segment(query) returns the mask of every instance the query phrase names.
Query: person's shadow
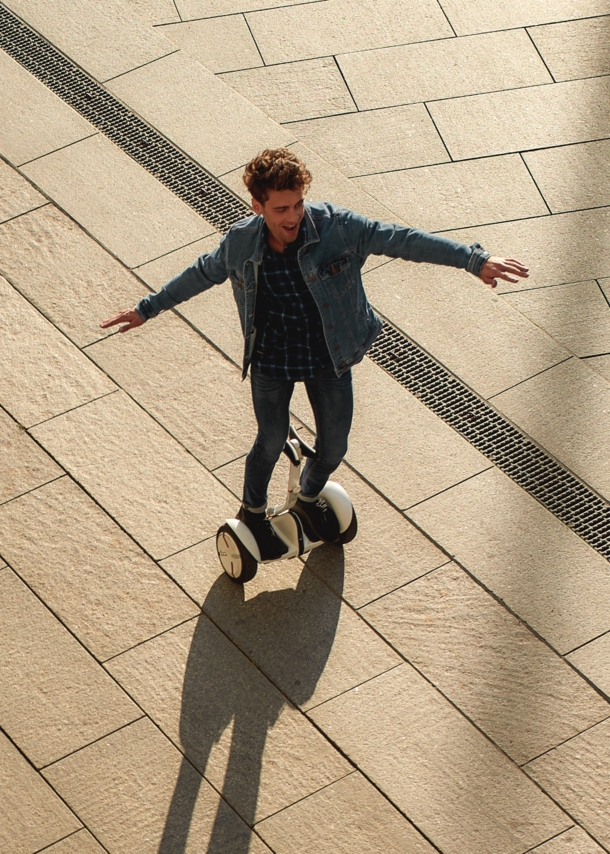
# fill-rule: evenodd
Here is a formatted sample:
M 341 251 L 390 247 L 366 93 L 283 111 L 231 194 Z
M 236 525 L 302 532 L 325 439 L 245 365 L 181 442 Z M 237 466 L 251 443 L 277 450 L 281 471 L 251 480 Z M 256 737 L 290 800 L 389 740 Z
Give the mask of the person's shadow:
M 219 805 L 206 854 L 248 854 L 251 838 L 249 830 L 236 817 L 229 804 L 250 828 L 254 825 L 263 755 L 268 731 L 275 724 L 287 698 L 256 676 L 261 688 L 253 688 L 252 679 L 243 680 L 243 657 L 210 622 L 205 613 L 221 626 L 227 626 L 229 634 L 275 683 L 294 705 L 301 705 L 310 700 L 326 664 L 334 639 L 340 611 L 344 565 L 342 548 L 321 546 L 324 552 L 324 573 L 332 570 L 334 593 L 308 567 L 314 568 L 323 556 L 310 553 L 296 588 L 262 592 L 246 602 L 243 587 L 235 584 L 224 575 L 218 578 L 208 593 L 195 631 L 186 666 L 180 722 L 180 736 L 185 755 L 170 805 L 158 854 L 184 854 L 201 783 L 200 771 L 204 775 L 212 749 L 228 726 L 233 723 L 231 746 Z

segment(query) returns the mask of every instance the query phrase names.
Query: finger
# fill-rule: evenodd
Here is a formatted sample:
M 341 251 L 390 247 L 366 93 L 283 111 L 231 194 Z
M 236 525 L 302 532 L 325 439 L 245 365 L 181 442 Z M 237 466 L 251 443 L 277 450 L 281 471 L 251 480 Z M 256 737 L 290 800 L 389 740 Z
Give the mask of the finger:
M 117 324 L 121 322 L 124 317 L 125 313 L 126 312 L 122 312 L 102 322 L 100 325 L 101 328 L 106 328 Z

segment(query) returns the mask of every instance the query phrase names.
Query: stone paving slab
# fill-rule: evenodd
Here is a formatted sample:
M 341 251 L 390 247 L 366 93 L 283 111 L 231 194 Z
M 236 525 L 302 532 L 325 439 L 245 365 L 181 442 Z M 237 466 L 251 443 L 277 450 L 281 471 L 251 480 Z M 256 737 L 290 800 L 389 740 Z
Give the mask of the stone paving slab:
M 286 125 L 301 141 L 337 167 L 340 171 L 349 176 L 365 175 L 447 161 L 447 152 L 424 105 L 417 104 L 355 113 L 304 121 Z M 376 196 L 380 202 L 389 206 L 387 201 Z M 385 141 L 382 147 L 378 144 L 381 138 Z
M 610 191 L 608 187 L 610 180 L 610 141 L 604 140 L 597 142 L 591 142 L 524 153 L 523 157 L 542 194 L 553 213 L 578 209 L 605 206 L 610 205 Z
M 430 113 L 453 159 L 458 160 L 595 140 L 610 137 L 610 117 L 606 108 L 610 93 L 610 76 L 587 79 L 438 101 L 429 104 Z M 505 119 L 506 115 L 511 117 L 509 123 Z
M 557 23 L 544 26 L 532 27 L 528 32 L 556 81 L 562 81 L 578 78 L 610 74 L 610 54 L 608 47 L 610 40 L 610 16 L 606 15 L 602 17 L 595 17 Z M 609 12 L 607 5 L 603 12 Z
M 240 15 L 226 15 L 221 17 L 216 17 L 165 26 L 161 30 L 165 36 L 213 73 L 233 71 L 261 66 L 263 62 L 244 17 Z M 169 1 L 175 10 L 173 2 Z
M 24 854 L 32 854 L 81 827 L 81 823 L 2 732 L 0 732 L 0 780 L 3 796 L 0 805 L 0 845 L 3 851 Z
M 65 477 L 0 507 L 0 540 L 2 552 L 15 571 L 52 610 L 69 630 L 100 660 L 109 658 L 197 614 L 199 609 L 133 542 L 71 479 Z
M 355 182 L 376 198 L 385 203 L 411 225 L 432 232 L 495 222 L 548 215 L 548 209 L 536 185 L 519 155 L 506 155 L 469 161 L 387 172 L 381 174 L 355 178 Z
M 368 605 L 359 613 L 411 663 L 518 764 L 522 764 L 610 716 L 610 704 L 604 700 L 558 656 L 457 566 L 449 564 Z
M 52 204 L 0 225 L 0 273 L 6 277 L 18 291 L 73 342 L 81 347 L 115 333 L 114 327 L 103 331 L 99 325 L 102 320 L 112 316 L 121 308 L 130 308 L 150 291 L 81 228 Z
M 75 111 L 1 49 L 0 54 L 0 74 L 3 84 L 0 94 L 0 152 L 15 165 L 19 165 L 95 133 L 95 129 Z
M 135 267 L 211 233 L 213 228 L 195 212 L 104 136 L 99 134 L 25 165 L 22 170 L 62 208 L 111 252 L 129 267 Z
M 515 293 L 504 294 L 504 299 L 573 353 L 581 357 L 610 352 L 610 308 L 602 291 L 597 282 L 593 281 L 539 288 Z
M 408 515 L 435 541 L 443 543 L 445 549 L 496 596 L 561 653 L 567 653 L 610 629 L 610 617 L 607 606 L 610 596 L 610 579 L 607 561 L 506 476 L 496 469 L 492 469 L 412 509 Z
M 497 255 L 519 259 L 529 267 L 529 278 L 519 280 L 516 284 L 499 281 L 497 292 L 502 293 L 552 285 L 580 282 L 607 276 L 610 272 L 610 259 L 607 236 L 610 225 L 610 207 L 594 210 L 580 211 L 537 218 L 525 221 L 510 222 L 448 232 L 447 236 L 470 245 L 475 240 Z
M 605 0 L 535 0 L 521 0 L 517 3 L 507 4 L 499 0 L 443 0 L 443 8 L 458 36 L 472 33 L 513 28 L 569 19 L 586 17 L 606 14 L 608 10 Z
M 203 614 L 198 621 L 191 621 L 114 659 L 107 666 L 115 677 L 137 700 L 166 735 L 181 746 L 190 762 L 217 788 L 248 824 L 259 821 L 343 777 L 353 768 L 286 699 L 265 677 Z M 230 579 L 221 578 L 218 585 L 231 585 Z
M 290 144 L 296 139 L 292 132 L 284 130 L 257 108 L 184 52 L 180 51 L 120 77 L 108 84 L 109 90 L 202 165 L 217 176 L 246 163 L 256 150 Z
M 16 422 L 0 408 L 0 469 L 2 476 L 0 483 L 0 505 L 63 475 L 63 471 L 27 434 Z
M 269 850 L 251 831 L 192 766 L 184 762 L 179 752 L 149 720 L 144 719 L 121 730 L 45 769 L 44 775 L 87 825 L 106 850 L 114 854 L 156 854 L 160 851 L 179 851 L 189 854 L 205 851 L 215 852 L 230 851 L 236 854 L 268 854 Z M 186 802 L 173 806 L 172 813 L 168 814 L 177 785 Z M 164 839 L 166 821 L 168 836 Z
M 11 219 L 29 211 L 47 204 L 48 200 L 41 194 L 12 167 L 0 159 L 0 223 Z
M 115 520 L 155 558 L 160 559 L 203 539 L 215 532 L 220 521 L 233 513 L 234 503 L 223 487 L 155 421 L 121 391 L 41 425 L 31 432 Z
M 610 761 L 610 721 L 605 721 L 590 729 L 525 766 L 527 772 L 555 799 L 602 845 L 607 848 L 610 842 L 610 800 L 607 783 Z
M 317 59 L 289 63 L 223 74 L 221 79 L 278 122 L 289 122 L 355 111 L 356 106 L 333 56 Z M 298 128 L 293 128 L 295 136 L 299 135 Z
M 570 359 L 493 398 L 494 405 L 536 441 L 549 451 L 601 494 L 610 497 L 610 465 L 606 446 L 610 421 L 610 384 L 577 359 Z
M 9 0 L 5 4 L 36 30 L 95 78 L 104 81 L 163 56 L 174 50 L 175 46 L 151 27 L 143 26 L 140 17 L 131 12 L 124 0 L 108 0 L 102 4 L 91 3 L 87 0 L 57 0 L 51 9 L 45 0 Z
M 272 64 L 332 55 L 351 51 L 396 45 L 454 35 L 439 5 L 428 0 L 405 0 L 398 8 L 392 0 L 379 0 L 373 5 L 356 6 L 348 0 L 327 0 L 321 2 L 301 4 L 247 14 L 246 18 L 265 63 Z
M 10 736 L 37 768 L 47 765 L 141 716 L 141 712 L 48 610 L 10 570 L 0 576 L 2 619 L 0 623 L 4 663 L 0 696 L 0 719 L 3 730 Z
M 104 850 L 94 838 L 87 830 L 81 830 L 58 842 L 45 850 L 45 854 L 104 854 Z
M 532 850 L 531 854 L 603 854 L 603 849 L 595 842 L 580 828 L 574 827 L 542 845 Z
M 27 427 L 112 392 L 117 387 L 84 356 L 4 279 L 0 277 L 0 293 L 3 303 L 3 310 L 0 322 L 0 401 L 17 421 Z
M 552 82 L 552 78 L 524 30 L 514 30 L 500 33 L 487 33 L 471 37 L 436 39 L 432 41 L 380 49 L 351 52 L 338 56 L 337 61 L 359 109 L 364 110 L 514 88 Z
M 429 410 L 401 387 L 379 367 L 367 360 L 354 370 L 354 418 L 346 460 L 370 483 L 400 509 L 409 507 L 489 467 L 489 461 Z M 314 429 L 313 419 L 301 389 L 293 397 L 292 410 L 310 429 Z
M 572 825 L 572 821 L 464 717 L 409 665 L 405 664 L 313 710 L 311 716 L 349 757 L 435 845 L 448 854 L 515 854 L 529 849 Z
M 569 358 L 570 353 L 560 346 L 548 335 L 522 316 L 480 281 L 460 270 L 425 264 L 406 264 L 400 260 L 396 260 L 366 274 L 364 280 L 368 296 L 375 307 L 478 393 L 487 398 Z M 492 241 L 487 241 L 482 245 L 495 252 Z M 473 231 L 468 240 L 475 240 Z
M 249 382 L 242 383 L 240 371 L 215 350 L 182 320 L 169 311 L 149 322 L 139 336 L 117 334 L 87 348 L 88 355 L 195 456 L 210 470 L 248 452 L 257 434 L 256 420 L 252 408 Z
M 256 829 L 277 854 L 351 854 L 359 849 L 370 854 L 431 854 L 435 850 L 391 804 L 358 772 L 346 777 L 258 824 Z
M 309 568 L 310 563 L 315 571 L 319 552 L 314 552 L 306 558 L 305 568 L 301 561 L 280 562 L 263 567 L 248 587 L 247 592 L 221 577 L 210 590 L 203 605 L 203 610 L 214 622 L 296 706 L 308 710 L 402 663 L 401 658 L 349 607 L 314 574 Z M 345 570 L 342 555 L 335 550 L 334 560 L 338 574 Z
M 610 634 L 605 634 L 600 637 L 581 647 L 568 656 L 571 663 L 602 691 L 610 697 Z

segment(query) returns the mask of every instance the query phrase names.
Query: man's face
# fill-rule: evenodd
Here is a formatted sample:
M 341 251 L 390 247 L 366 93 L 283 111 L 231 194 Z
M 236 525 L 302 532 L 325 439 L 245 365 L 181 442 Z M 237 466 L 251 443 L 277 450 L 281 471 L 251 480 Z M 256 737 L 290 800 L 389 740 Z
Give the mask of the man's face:
M 292 242 L 297 238 L 300 224 L 304 215 L 304 192 L 302 187 L 294 190 L 270 190 L 267 200 L 262 204 L 255 199 L 251 202 L 255 213 L 262 215 L 269 230 L 269 241 L 271 248 L 277 251 L 283 251 L 286 245 Z

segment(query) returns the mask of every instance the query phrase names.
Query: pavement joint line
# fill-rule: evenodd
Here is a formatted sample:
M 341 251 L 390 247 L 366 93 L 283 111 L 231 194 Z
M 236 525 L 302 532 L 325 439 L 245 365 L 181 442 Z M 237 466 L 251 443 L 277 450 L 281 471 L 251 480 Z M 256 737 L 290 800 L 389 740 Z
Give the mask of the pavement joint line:
M 518 217 L 510 219 L 502 219 L 476 223 L 472 225 L 462 225 L 449 228 L 444 228 L 440 230 L 432 231 L 429 233 L 443 235 L 449 232 L 454 232 L 464 229 L 479 228 L 510 223 L 524 222 L 536 220 L 543 220 L 550 219 L 553 214 L 541 214 L 532 216 Z
M 38 769 L 43 776 L 44 771 L 92 746 L 138 722 L 149 717 L 141 708 L 142 714 L 137 717 L 94 739 L 69 752 L 57 759 L 42 766 Z M 123 690 L 122 686 L 118 686 Z M 108 673 L 109 677 L 112 675 Z
M 82 408 L 111 395 L 121 391 L 122 390 L 118 385 L 115 389 L 93 398 L 75 406 L 33 424 L 27 428 L 27 432 L 40 426 Z M 100 373 L 104 373 L 100 369 Z M 75 346 L 72 342 L 69 343 Z
M 609 629 L 592 638 L 588 640 L 568 651 L 564 653 L 565 658 L 566 657 L 571 655 L 575 652 L 583 648 L 589 644 L 594 642 L 610 634 L 610 629 Z
M 241 16 L 243 19 L 249 32 L 261 61 L 263 63 L 263 67 L 266 67 L 266 63 L 261 50 L 254 34 L 252 31 L 250 23 L 247 18 L 245 13 L 241 13 Z
M 63 469 L 63 473 L 30 489 L 16 495 L 0 503 L 0 508 L 22 498 L 26 495 L 28 495 L 57 481 L 68 475 Z
M 446 152 L 450 162 L 454 162 L 454 159 L 440 131 L 434 118 L 431 113 L 427 103 L 423 101 L 424 107 L 437 134 Z
M 170 56 L 180 52 L 182 50 L 178 47 L 175 48 L 162 56 L 156 57 L 130 69 L 113 76 L 113 77 L 98 81 L 104 86 L 111 82 L 113 82 L 118 79 L 150 65 L 163 60 Z
M 404 666 L 406 660 L 402 660 L 387 668 L 341 691 L 312 706 L 310 706 L 304 711 L 307 716 L 316 709 L 341 697 L 354 691 L 358 691 L 361 687 L 390 672 L 400 667 Z M 387 639 L 383 638 L 388 645 Z
M 353 768 L 353 770 L 347 772 L 344 776 L 324 785 L 315 791 L 299 798 L 291 804 L 281 808 L 275 812 L 266 816 L 254 825 L 253 824 L 253 829 L 269 819 L 282 813 L 296 805 L 331 787 L 337 783 L 357 773 L 363 773 L 357 768 Z
M 359 613 L 364 608 L 389 596 L 407 587 L 415 582 L 433 574 L 443 568 L 448 566 L 455 561 L 452 560 L 446 560 L 441 564 L 423 572 L 422 574 L 402 584 L 395 588 L 387 591 L 354 609 Z
M 444 488 L 404 508 L 402 508 L 400 512 L 404 515 L 410 511 L 424 503 L 457 487 L 472 480 L 480 475 L 481 475 L 496 468 L 493 464 L 481 470 L 465 477 L 451 485 Z
M 603 296 L 609 307 L 610 307 L 610 288 L 608 294 L 605 291 L 601 284 L 601 280 L 599 279 L 595 279 L 596 282 Z
M 491 401 L 505 393 L 518 387 L 534 378 L 538 377 L 573 359 L 580 359 L 572 351 L 568 351 L 568 355 L 564 358 L 554 363 L 515 383 L 488 397 L 487 400 Z M 516 309 L 521 314 L 523 313 L 517 309 Z M 541 329 L 543 327 L 537 327 Z
M 605 352 L 601 353 L 595 353 L 584 356 L 577 357 L 584 360 L 586 359 L 590 359 L 595 358 L 602 356 L 606 356 L 610 355 L 610 353 L 608 352 Z
M 198 620 L 201 615 L 201 610 L 200 606 L 195 606 L 199 608 L 200 613 L 189 617 L 150 636 L 104 659 L 99 659 L 99 663 L 106 669 L 108 664 L 114 660 L 142 646 L 150 641 L 154 640 L 194 620 Z
M 225 229 L 251 211 L 244 201 L 230 191 L 216 178 L 142 120 L 5 7 L 0 3 L 0 44 L 16 59 L 90 120 L 119 145 L 215 227 Z M 498 453 L 488 443 L 473 442 L 473 431 L 459 411 L 448 414 L 445 402 L 434 392 L 435 406 L 431 405 L 431 397 L 418 378 L 415 385 L 406 381 L 408 370 L 396 364 L 395 346 L 407 352 L 421 364 L 426 362 L 430 380 L 436 381 L 441 373 L 451 394 L 458 397 L 461 408 L 470 405 L 473 419 L 487 417 L 506 435 L 511 433 L 512 446 L 528 443 L 530 452 L 538 458 L 536 466 L 544 457 L 547 469 L 554 469 L 551 479 L 564 491 L 568 480 L 574 504 L 580 505 L 580 518 L 575 519 L 572 511 L 566 512 L 565 502 L 548 493 L 545 483 L 539 484 L 540 472 L 534 471 L 533 477 L 516 476 L 514 462 L 504 459 L 504 471 L 538 500 L 594 548 L 610 560 L 610 505 L 485 401 L 405 334 L 385 322 L 380 335 L 369 352 L 369 356 L 479 449 L 488 444 L 486 455 L 497 464 Z M 152 159 L 140 149 L 152 147 L 158 154 Z M 601 533 L 589 524 L 590 515 L 596 516 L 594 522 Z
M 48 206 L 49 202 L 47 200 L 41 204 L 30 208 L 26 211 L 16 214 L 5 219 L 0 221 L 0 227 L 21 217 L 25 215 L 34 211 L 39 210 L 44 207 Z
M 170 559 L 190 549 L 200 545 L 206 542 L 215 537 L 215 534 L 211 534 L 211 535 L 197 542 L 180 549 L 174 552 L 163 557 L 157 559 L 156 562 L 160 564 L 162 562 Z
M 261 8 L 256 8 L 234 12 L 224 13 L 207 16 L 181 19 L 181 21 L 175 22 L 168 22 L 164 24 L 159 24 L 155 26 L 169 26 L 173 24 L 186 23 L 191 23 L 197 21 L 202 21 L 222 18 L 235 17 L 242 15 L 254 14 L 259 12 L 274 11 L 277 9 L 289 9 L 306 5 L 312 5 L 315 3 L 325 3 L 329 0 L 302 0 L 302 2 L 293 3 L 289 3 L 281 5 Z
M 145 261 L 132 268 L 127 268 L 134 274 L 140 278 L 139 270 L 147 265 L 168 257 L 174 253 L 181 251 L 203 240 L 205 240 L 219 233 L 217 230 L 212 228 L 209 234 L 204 235 L 167 251 L 158 256 L 156 256 Z M 141 281 L 145 281 L 142 278 Z
M 519 156 L 528 173 L 534 184 L 537 190 L 550 215 L 554 214 L 539 185 L 522 152 L 519 152 Z
M 521 767 L 525 769 L 527 765 L 538 760 L 542 757 L 547 755 L 562 746 L 579 737 L 597 726 L 602 724 L 610 720 L 610 707 L 608 716 L 586 727 L 582 730 L 567 738 L 550 748 L 523 763 Z
M 48 845 L 45 845 L 44 848 L 39 849 L 33 854 L 44 854 L 44 852 L 48 852 L 54 846 L 69 839 L 84 830 L 89 830 L 83 826 L 61 838 L 56 840 Z M 107 852 L 107 849 L 102 846 L 103 851 Z
M 541 847 L 551 841 L 558 838 L 564 834 L 575 828 L 581 829 L 579 825 L 572 825 L 572 827 L 568 828 L 562 830 L 550 837 L 542 843 L 538 843 L 534 846 L 523 853 L 524 854 L 535 854 L 536 850 L 540 850 Z
M 444 7 L 441 0 L 437 0 L 438 5 L 443 13 L 444 16 L 453 33 L 453 36 L 457 38 L 458 35 L 449 16 Z
M 596 279 L 586 279 L 584 280 L 559 282 L 547 285 L 543 285 L 514 290 L 503 290 L 498 292 L 499 296 L 518 294 L 535 291 L 555 288 L 558 287 L 574 285 L 585 284 L 595 281 L 600 282 Z
M 68 149 L 73 147 L 84 141 L 100 135 L 100 131 L 96 131 L 78 139 L 65 144 L 57 148 L 23 162 L 14 167 L 22 177 L 27 179 L 39 192 L 44 192 L 26 175 L 21 172 L 22 168 L 43 159 L 60 151 Z M 52 204 L 54 202 L 47 196 Z
M 566 81 L 558 81 L 552 72 L 545 59 L 541 51 L 535 41 L 530 31 L 530 28 L 526 26 L 524 29 L 528 37 L 540 59 L 547 71 L 554 83 L 555 82 L 568 82 Z M 597 76 L 604 76 L 602 75 L 594 75 Z M 581 78 L 574 78 L 577 79 L 583 79 Z

